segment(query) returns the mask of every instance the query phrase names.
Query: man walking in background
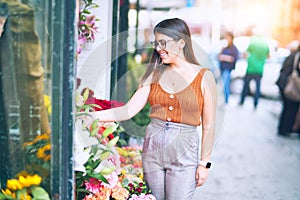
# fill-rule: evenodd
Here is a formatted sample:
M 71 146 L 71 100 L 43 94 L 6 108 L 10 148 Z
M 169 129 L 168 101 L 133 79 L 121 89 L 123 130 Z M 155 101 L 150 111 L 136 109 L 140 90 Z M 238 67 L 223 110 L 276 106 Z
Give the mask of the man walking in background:
M 233 33 L 229 32 L 228 31 L 225 35 L 225 39 L 227 40 L 227 45 L 223 48 L 218 57 L 219 63 L 220 64 L 221 76 L 223 81 L 225 98 L 225 102 L 227 105 L 229 97 L 230 93 L 231 71 L 236 68 L 235 67 L 237 60 L 239 56 L 239 52 L 237 48 L 233 43 L 234 37 Z
M 254 96 L 254 108 L 258 107 L 257 106 L 260 95 L 260 88 L 261 80 L 263 73 L 264 67 L 266 60 L 269 56 L 270 49 L 268 44 L 264 37 L 259 34 L 256 35 L 251 37 L 249 45 L 247 49 L 247 67 L 246 74 L 244 78 L 244 84 L 242 94 L 241 93 L 240 105 L 243 105 L 246 96 L 249 92 L 249 84 L 251 80 L 254 80 L 256 84 L 256 88 Z

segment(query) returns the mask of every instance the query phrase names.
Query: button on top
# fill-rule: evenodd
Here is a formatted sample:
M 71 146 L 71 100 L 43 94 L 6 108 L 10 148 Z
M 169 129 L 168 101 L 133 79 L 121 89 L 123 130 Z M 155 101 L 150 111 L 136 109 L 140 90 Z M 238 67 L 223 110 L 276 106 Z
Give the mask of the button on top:
M 172 95 L 168 96 L 172 99 L 174 98 L 174 94 L 170 94 Z
M 168 109 L 171 111 L 174 109 L 173 106 L 169 106 Z
M 169 116 L 166 120 L 170 122 L 171 120 L 171 118 Z

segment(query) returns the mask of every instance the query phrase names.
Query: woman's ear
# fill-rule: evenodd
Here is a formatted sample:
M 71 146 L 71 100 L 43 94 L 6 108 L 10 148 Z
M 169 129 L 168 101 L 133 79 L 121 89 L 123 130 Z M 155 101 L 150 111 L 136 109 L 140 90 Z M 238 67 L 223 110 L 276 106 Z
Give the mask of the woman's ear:
M 182 39 L 180 39 L 179 42 L 180 47 L 182 50 L 185 46 L 185 41 Z

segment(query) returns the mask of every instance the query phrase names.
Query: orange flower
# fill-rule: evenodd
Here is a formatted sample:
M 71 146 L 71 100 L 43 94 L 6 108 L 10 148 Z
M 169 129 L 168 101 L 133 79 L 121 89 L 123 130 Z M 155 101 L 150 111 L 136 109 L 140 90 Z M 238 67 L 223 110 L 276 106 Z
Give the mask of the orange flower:
M 45 133 L 41 135 L 38 135 L 33 141 L 27 142 L 24 143 L 24 147 L 29 146 L 30 146 L 37 143 L 38 141 L 42 140 L 46 140 L 46 141 L 50 139 L 50 134 L 49 133 Z
M 51 146 L 52 145 L 48 144 L 44 146 L 39 149 L 38 148 L 37 157 L 45 161 L 49 161 L 51 158 L 50 149 L 51 151 Z
M 117 200 L 126 200 L 128 198 L 129 194 L 128 190 L 124 188 L 120 187 L 116 187 L 112 189 L 112 197 Z

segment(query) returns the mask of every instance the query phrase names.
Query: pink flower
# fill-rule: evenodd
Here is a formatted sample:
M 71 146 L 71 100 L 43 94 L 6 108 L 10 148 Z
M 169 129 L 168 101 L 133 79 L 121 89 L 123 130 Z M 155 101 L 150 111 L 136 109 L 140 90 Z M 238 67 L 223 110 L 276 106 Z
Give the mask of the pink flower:
M 133 194 L 129 200 L 156 200 L 156 198 L 151 194 L 143 194 L 139 195 Z
M 101 185 L 107 188 L 113 189 L 111 188 L 113 188 L 117 185 L 118 181 L 118 176 L 116 172 L 115 171 L 107 175 L 105 175 L 105 177 L 109 183 L 110 184 L 107 184 L 103 182 L 101 182 Z
M 97 193 L 99 192 L 101 187 L 101 183 L 98 179 L 94 178 L 90 178 L 90 180 L 89 181 L 85 181 L 85 185 L 86 189 L 92 192 L 93 193 Z
M 115 153 L 112 153 L 108 159 L 108 161 L 110 161 L 116 168 L 116 173 L 120 173 L 121 169 L 120 165 L 121 165 L 120 161 L 120 157 L 118 153 L 117 152 L 113 152 Z

